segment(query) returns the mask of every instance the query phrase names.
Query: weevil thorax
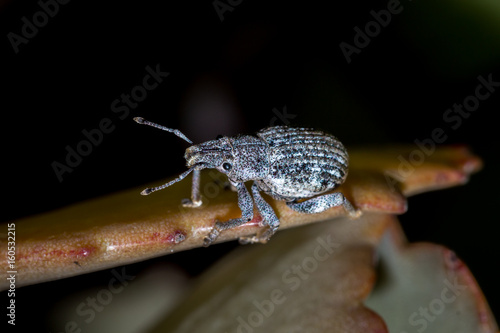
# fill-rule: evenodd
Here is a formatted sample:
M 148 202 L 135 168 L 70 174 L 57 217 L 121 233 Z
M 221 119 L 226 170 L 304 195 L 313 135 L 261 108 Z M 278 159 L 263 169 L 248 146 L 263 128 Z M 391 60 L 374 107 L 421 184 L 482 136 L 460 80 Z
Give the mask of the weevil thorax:
M 249 136 L 239 136 L 234 138 L 224 137 L 199 144 L 187 148 L 184 156 L 188 168 L 199 165 L 199 169 L 209 168 L 213 168 L 227 175 L 229 180 L 234 183 L 245 182 L 251 180 L 261 179 L 266 177 L 269 171 L 269 166 L 267 154 L 267 147 L 266 143 L 257 137 Z

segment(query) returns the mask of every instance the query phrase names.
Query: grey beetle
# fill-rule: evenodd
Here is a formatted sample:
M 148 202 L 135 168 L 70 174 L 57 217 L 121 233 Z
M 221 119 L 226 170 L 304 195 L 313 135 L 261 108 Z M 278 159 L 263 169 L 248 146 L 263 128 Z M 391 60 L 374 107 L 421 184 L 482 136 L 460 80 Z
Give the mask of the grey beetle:
M 186 148 L 185 157 L 188 169 L 177 178 L 159 187 L 144 189 L 141 194 L 146 195 L 165 188 L 185 178 L 189 173 L 193 172 L 193 178 L 191 199 L 183 199 L 183 205 L 189 207 L 199 207 L 202 203 L 199 189 L 200 183 L 200 170 L 208 168 L 216 169 L 227 176 L 230 184 L 236 188 L 238 196 L 238 204 L 242 213 L 242 217 L 223 222 L 216 221 L 215 225 L 209 234 L 204 238 L 204 246 L 208 246 L 216 240 L 221 231 L 239 226 L 253 220 L 253 202 L 264 220 L 260 224 L 269 227 L 258 235 L 240 238 L 241 244 L 261 242 L 265 244 L 281 224 L 272 208 L 262 197 L 260 191 L 265 193 L 277 200 L 284 200 L 289 208 L 302 213 L 319 213 L 336 206 L 343 206 L 350 217 L 360 216 L 360 211 L 355 209 L 341 192 L 319 195 L 334 189 L 345 181 L 348 171 L 348 154 L 342 143 L 332 135 L 323 132 L 305 128 L 293 128 L 285 126 L 276 126 L 263 129 L 254 136 L 242 135 L 233 138 L 223 137 Z M 152 126 L 173 133 L 192 145 L 192 141 L 179 131 L 150 122 L 140 117 L 134 117 L 137 123 Z M 252 190 L 253 200 L 244 183 L 253 180 Z

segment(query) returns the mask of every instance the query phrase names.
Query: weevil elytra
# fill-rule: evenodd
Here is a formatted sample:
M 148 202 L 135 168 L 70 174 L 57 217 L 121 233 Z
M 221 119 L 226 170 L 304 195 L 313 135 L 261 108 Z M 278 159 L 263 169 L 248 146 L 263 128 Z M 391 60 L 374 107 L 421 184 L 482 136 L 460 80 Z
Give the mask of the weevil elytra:
M 284 200 L 289 208 L 301 213 L 318 213 L 337 206 L 343 206 L 350 217 L 360 216 L 360 211 L 355 209 L 342 193 L 338 192 L 323 194 L 336 188 L 345 181 L 348 171 L 348 154 L 344 146 L 336 137 L 320 131 L 304 128 L 295 128 L 284 126 L 267 127 L 254 135 L 241 135 L 234 137 L 224 137 L 187 147 L 184 157 L 189 169 L 173 180 L 163 185 L 143 190 L 141 194 L 146 195 L 165 188 L 185 178 L 189 173 L 193 172 L 193 177 L 191 199 L 183 199 L 183 206 L 196 207 L 201 206 L 200 183 L 200 170 L 208 168 L 216 169 L 227 176 L 229 181 L 236 189 L 238 196 L 238 204 L 243 216 L 224 222 L 217 221 L 209 234 L 204 238 L 204 246 L 208 246 L 216 240 L 221 231 L 237 227 L 252 220 L 254 202 L 263 219 L 261 224 L 268 227 L 258 235 L 240 238 L 240 243 L 267 242 L 279 227 L 280 222 L 272 208 L 259 193 L 263 192 L 277 200 Z M 135 116 L 136 123 L 152 126 L 172 133 L 192 144 L 188 138 L 178 130 L 168 128 Z M 253 181 L 251 189 L 254 200 L 243 183 Z

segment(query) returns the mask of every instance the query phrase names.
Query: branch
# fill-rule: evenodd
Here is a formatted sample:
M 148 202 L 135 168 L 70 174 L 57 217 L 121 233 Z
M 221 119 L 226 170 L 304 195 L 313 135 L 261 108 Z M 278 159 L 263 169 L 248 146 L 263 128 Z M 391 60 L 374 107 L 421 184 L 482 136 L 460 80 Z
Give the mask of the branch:
M 142 187 L 83 202 L 51 212 L 15 221 L 17 238 L 16 251 L 17 287 L 73 276 L 140 261 L 159 256 L 202 246 L 204 237 L 208 234 L 216 219 L 222 221 L 241 216 L 237 203 L 236 193 L 224 189 L 216 179 L 223 176 L 214 170 L 202 172 L 201 188 L 205 203 L 200 208 L 183 208 L 180 199 L 190 197 L 191 182 L 187 180 L 179 183 L 164 191 L 145 197 L 140 195 Z M 463 147 L 439 147 L 418 165 L 411 156 L 417 150 L 415 146 L 387 148 L 355 149 L 350 152 L 351 162 L 350 173 L 346 182 L 338 189 L 358 208 L 366 212 L 382 212 L 392 214 L 400 214 L 406 211 L 406 195 L 463 184 L 471 173 L 480 169 L 482 162 Z M 325 220 L 344 215 L 343 209 L 338 207 L 319 214 L 301 214 L 288 209 L 283 202 L 274 201 L 266 197 L 282 222 L 279 230 Z M 254 219 L 243 226 L 222 232 L 217 242 L 227 241 L 254 234 L 259 230 L 260 215 L 255 211 Z M 5 234 L 0 240 L 0 257 L 7 258 L 7 238 Z M 0 275 L 0 290 L 8 289 L 5 270 Z

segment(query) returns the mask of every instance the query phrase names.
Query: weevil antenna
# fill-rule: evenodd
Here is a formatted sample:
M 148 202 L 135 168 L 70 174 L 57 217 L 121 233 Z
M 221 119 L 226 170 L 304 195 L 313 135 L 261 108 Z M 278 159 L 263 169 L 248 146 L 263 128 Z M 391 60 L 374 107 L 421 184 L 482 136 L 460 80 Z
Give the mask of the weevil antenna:
M 193 167 L 189 169 L 180 175 L 175 179 L 167 183 L 157 187 L 144 189 L 140 194 L 143 195 L 148 195 L 152 193 L 163 189 L 170 186 L 175 183 L 180 181 L 186 177 L 186 176 L 199 166 L 193 166 Z
M 167 128 L 167 127 L 148 121 L 141 117 L 134 117 L 133 120 L 140 124 L 148 125 L 165 131 L 170 132 L 191 144 L 194 143 L 189 139 L 180 131 L 176 129 Z

